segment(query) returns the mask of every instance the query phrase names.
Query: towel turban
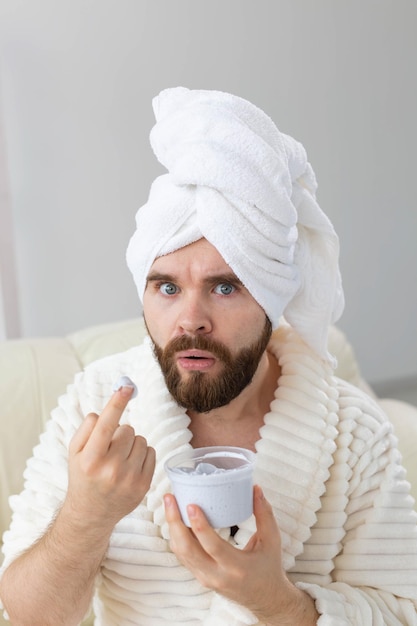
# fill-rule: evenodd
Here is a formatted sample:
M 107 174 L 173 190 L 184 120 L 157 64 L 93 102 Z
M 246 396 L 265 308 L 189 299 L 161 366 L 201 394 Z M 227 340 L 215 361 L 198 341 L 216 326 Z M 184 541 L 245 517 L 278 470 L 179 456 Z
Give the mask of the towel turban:
M 318 205 L 315 196 L 317 184 L 303 145 L 279 131 L 271 119 L 261 110 L 244 99 L 219 91 L 193 90 L 180 87 L 162 91 L 153 101 L 156 123 L 151 132 L 150 139 L 155 155 L 168 171 L 153 182 L 147 203 L 136 214 L 136 230 L 129 243 L 126 258 L 142 301 L 147 275 L 152 264 L 157 257 L 168 254 L 204 237 L 214 246 L 265 312 L 274 327 L 278 326 L 281 315 L 323 359 L 332 359 L 327 351 L 328 326 L 339 318 L 343 310 L 344 300 L 338 263 L 339 249 L 338 238 L 331 223 Z

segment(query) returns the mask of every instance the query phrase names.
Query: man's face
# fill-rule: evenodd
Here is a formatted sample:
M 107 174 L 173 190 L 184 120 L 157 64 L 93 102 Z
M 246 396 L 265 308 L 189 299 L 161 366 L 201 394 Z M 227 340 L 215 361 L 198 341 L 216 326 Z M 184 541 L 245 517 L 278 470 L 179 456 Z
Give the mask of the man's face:
M 189 410 L 205 412 L 227 404 L 249 384 L 258 366 L 271 334 L 271 326 L 262 309 L 240 282 L 215 248 L 204 239 L 194 243 L 170 254 L 156 259 L 149 272 L 144 297 L 144 315 L 149 333 L 154 343 L 154 349 L 164 375 L 168 389 L 179 404 Z

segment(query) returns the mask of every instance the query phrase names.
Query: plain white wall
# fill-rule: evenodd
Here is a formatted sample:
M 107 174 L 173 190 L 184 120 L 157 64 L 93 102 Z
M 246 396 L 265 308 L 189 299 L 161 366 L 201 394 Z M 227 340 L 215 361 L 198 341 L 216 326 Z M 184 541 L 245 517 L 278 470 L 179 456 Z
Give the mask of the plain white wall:
M 417 38 L 415 34 L 417 4 L 412 0 L 182 0 L 3 0 L 0 4 L 1 68 L 3 111 L 15 233 L 21 322 L 24 336 L 62 334 L 88 325 L 136 316 L 140 306 L 124 261 L 125 248 L 134 228 L 135 210 L 145 201 L 151 181 L 161 170 L 149 147 L 148 135 L 153 122 L 151 98 L 165 87 L 181 85 L 193 88 L 213 88 L 232 92 L 249 99 L 268 112 L 281 130 L 304 142 L 319 181 L 319 202 L 333 221 L 341 239 L 341 262 L 347 305 L 340 325 L 353 343 L 366 378 L 372 382 L 417 376 L 417 268 L 415 179 Z
M 19 337 L 21 333 L 20 328 L 20 312 L 18 302 L 18 289 L 14 246 L 15 244 L 12 203 L 9 184 L 9 174 L 3 124 L 3 117 L 1 113 L 1 95 L 0 97 L 0 341 L 13 337 Z

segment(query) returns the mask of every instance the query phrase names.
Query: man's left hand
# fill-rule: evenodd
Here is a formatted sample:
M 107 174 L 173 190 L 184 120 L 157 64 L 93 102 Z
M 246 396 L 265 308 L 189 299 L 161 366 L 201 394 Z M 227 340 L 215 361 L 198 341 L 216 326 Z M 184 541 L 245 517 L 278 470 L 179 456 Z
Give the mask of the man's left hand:
M 294 586 L 288 579 L 282 566 L 280 533 L 270 505 L 265 498 L 260 487 L 254 486 L 254 511 L 257 527 L 256 531 L 243 550 L 237 549 L 218 535 L 208 522 L 201 509 L 195 505 L 189 505 L 187 511 L 191 525 L 191 530 L 184 525 L 174 496 L 168 493 L 165 497 L 166 517 L 170 528 L 171 548 L 182 564 L 190 570 L 201 584 L 248 608 L 261 621 L 271 624 L 315 624 L 318 617 L 312 599 Z M 291 621 L 301 617 L 300 621 Z

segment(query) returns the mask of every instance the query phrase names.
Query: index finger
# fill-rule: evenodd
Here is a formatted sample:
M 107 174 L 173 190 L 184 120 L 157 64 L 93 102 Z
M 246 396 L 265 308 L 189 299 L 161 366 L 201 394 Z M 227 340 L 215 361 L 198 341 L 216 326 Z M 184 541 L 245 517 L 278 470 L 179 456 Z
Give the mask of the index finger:
M 118 427 L 122 415 L 126 407 L 134 392 L 134 388 L 130 386 L 123 386 L 113 394 L 100 415 L 85 447 L 89 448 L 93 447 L 96 452 L 103 455 L 107 453 L 115 432 Z

